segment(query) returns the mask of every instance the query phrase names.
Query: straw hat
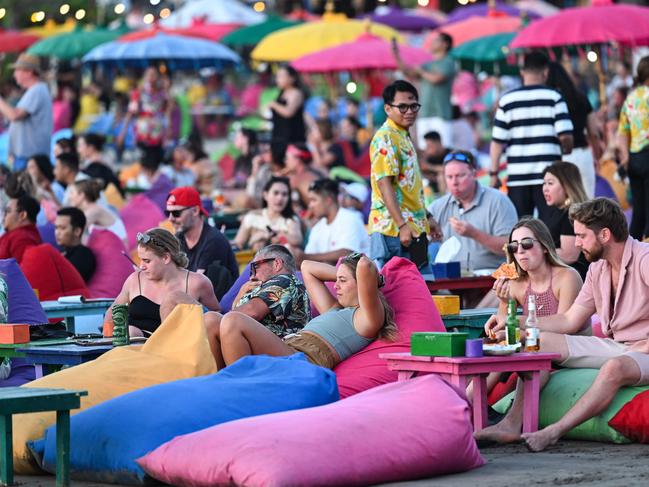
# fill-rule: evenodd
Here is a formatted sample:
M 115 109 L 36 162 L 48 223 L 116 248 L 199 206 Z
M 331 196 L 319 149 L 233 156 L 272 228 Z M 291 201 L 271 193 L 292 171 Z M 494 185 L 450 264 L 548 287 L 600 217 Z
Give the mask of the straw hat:
M 29 54 L 23 53 L 18 58 L 12 66 L 13 70 L 17 69 L 30 70 L 36 73 L 40 73 L 40 61 L 38 57 Z

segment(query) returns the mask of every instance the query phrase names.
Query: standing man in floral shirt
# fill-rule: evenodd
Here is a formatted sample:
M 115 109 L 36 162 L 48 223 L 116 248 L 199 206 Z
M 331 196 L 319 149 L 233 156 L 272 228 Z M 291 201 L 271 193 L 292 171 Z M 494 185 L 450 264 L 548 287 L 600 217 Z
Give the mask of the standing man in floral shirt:
M 417 90 L 411 83 L 398 79 L 383 90 L 384 108 L 388 118 L 384 124 L 378 129 L 371 142 L 370 150 L 371 164 L 371 211 L 369 216 L 370 256 L 381 267 L 394 256 L 400 256 L 412 260 L 424 274 L 430 272 L 427 253 L 429 227 L 426 214 L 421 173 L 415 149 L 408 130 L 414 125 L 420 108 Z

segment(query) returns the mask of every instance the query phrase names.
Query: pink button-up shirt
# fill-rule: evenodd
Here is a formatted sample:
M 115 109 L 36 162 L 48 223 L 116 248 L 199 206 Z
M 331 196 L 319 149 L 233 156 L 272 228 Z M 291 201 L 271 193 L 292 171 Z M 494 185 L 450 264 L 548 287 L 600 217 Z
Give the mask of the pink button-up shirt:
M 596 312 L 601 320 L 602 330 L 604 334 L 618 342 L 630 344 L 649 338 L 649 244 L 643 243 L 629 237 L 625 243 L 616 295 L 612 306 L 611 266 L 604 258 L 590 265 L 584 284 L 574 304 L 585 308 L 592 314 Z

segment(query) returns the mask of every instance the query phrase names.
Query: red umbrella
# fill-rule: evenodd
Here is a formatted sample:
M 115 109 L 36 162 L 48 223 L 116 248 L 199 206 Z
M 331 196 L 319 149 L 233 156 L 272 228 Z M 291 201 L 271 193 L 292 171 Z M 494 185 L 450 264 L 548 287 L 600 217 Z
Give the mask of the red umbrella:
M 290 62 L 298 71 L 316 73 L 347 71 L 354 71 L 372 69 L 380 69 L 393 70 L 397 69 L 397 63 L 393 56 L 390 42 L 380 37 L 367 33 L 359 36 L 355 41 L 346 43 L 309 54 Z M 431 56 L 424 50 L 403 45 L 399 47 L 401 56 L 406 65 L 419 65 L 432 60 Z
M 133 41 L 146 39 L 155 36 L 159 31 L 167 34 L 180 35 L 201 38 L 217 42 L 223 37 L 229 33 L 241 27 L 241 24 L 209 24 L 202 20 L 198 19 L 193 19 L 191 27 L 179 28 L 166 28 L 155 25 L 153 28 L 130 33 L 119 38 L 119 41 Z
M 597 4 L 587 7 L 577 7 L 564 9 L 552 16 L 537 20 L 521 30 L 509 46 L 513 48 L 529 48 L 550 47 L 568 45 L 599 44 L 613 42 L 628 45 L 649 45 L 649 8 L 632 5 L 620 4 Z
M 38 36 L 17 31 L 13 31 L 0 29 L 0 53 L 19 52 L 24 50 L 41 39 Z

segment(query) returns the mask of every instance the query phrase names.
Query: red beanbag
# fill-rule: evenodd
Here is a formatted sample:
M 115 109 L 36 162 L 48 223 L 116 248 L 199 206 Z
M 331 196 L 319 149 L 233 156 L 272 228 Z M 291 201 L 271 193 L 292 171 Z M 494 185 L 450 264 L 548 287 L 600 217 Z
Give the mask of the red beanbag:
M 149 475 L 170 485 L 185 486 L 245 485 L 249 487 L 260 486 L 357 486 L 409 480 L 465 471 L 485 464 L 474 441 L 468 404 L 451 386 L 434 374 L 386 385 L 328 405 L 259 416 L 233 421 L 173 439 L 136 461 Z
M 49 244 L 42 244 L 28 248 L 25 252 L 20 266 L 31 287 L 38 290 L 40 301 L 55 300 L 62 296 L 75 295 L 81 295 L 88 297 L 89 293 L 81 276 L 76 269 L 62 254 Z
M 609 422 L 608 425 L 626 437 L 636 442 L 645 443 L 649 443 L 649 390 L 638 394 L 630 401 L 625 404 Z
M 412 332 L 445 331 L 444 324 L 423 278 L 415 265 L 406 258 L 394 257 L 382 269 L 386 285 L 381 289 L 394 311 L 396 324 L 399 330 L 399 338 L 394 342 L 377 340 L 364 349 L 340 363 L 333 371 L 336 373 L 341 399 L 377 386 L 397 381 L 397 372 L 388 370 L 386 361 L 379 358 L 379 353 L 410 352 L 410 336 Z
M 129 248 L 128 251 L 133 249 L 137 246 L 136 237 L 138 232 L 144 232 L 152 228 L 157 227 L 161 221 L 165 220 L 165 216 L 159 206 L 143 194 L 138 194 L 131 199 L 131 201 L 122 208 L 119 213 L 127 231 Z
M 91 249 L 95 256 L 96 262 L 96 269 L 88 284 L 88 289 L 92 298 L 115 298 L 119 293 L 127 277 L 134 271 L 131 263 L 120 253 L 126 250 L 121 239 L 111 231 L 102 229 L 95 229 L 90 235 L 87 246 Z

